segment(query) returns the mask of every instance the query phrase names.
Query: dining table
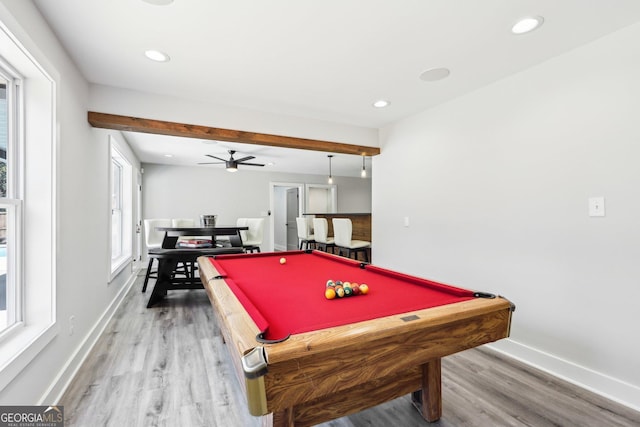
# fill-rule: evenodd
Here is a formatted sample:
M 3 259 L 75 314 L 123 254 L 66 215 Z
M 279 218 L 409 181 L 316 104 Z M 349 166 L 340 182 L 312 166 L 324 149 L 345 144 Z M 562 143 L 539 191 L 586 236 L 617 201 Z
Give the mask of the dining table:
M 221 254 L 236 254 L 244 252 L 242 241 L 241 231 L 248 230 L 248 226 L 216 226 L 214 227 L 156 227 L 156 231 L 165 232 L 161 247 L 149 249 L 148 256 L 158 260 L 157 278 L 147 304 L 147 308 L 152 307 L 163 301 L 169 291 L 181 289 L 204 289 L 195 267 L 197 258 L 201 256 L 213 256 Z M 210 240 L 211 244 L 204 247 L 185 247 L 179 243 L 180 237 L 190 236 L 197 240 Z M 224 236 L 229 239 L 219 239 Z
M 156 227 L 156 231 L 165 232 L 162 244 L 162 248 L 169 249 L 176 248 L 179 238 L 185 236 L 191 236 L 201 238 L 209 238 L 215 248 L 218 244 L 226 246 L 237 246 L 242 247 L 242 242 L 241 231 L 249 230 L 247 226 L 216 226 L 214 227 Z M 222 241 L 217 238 L 220 236 L 228 237 L 228 241 Z

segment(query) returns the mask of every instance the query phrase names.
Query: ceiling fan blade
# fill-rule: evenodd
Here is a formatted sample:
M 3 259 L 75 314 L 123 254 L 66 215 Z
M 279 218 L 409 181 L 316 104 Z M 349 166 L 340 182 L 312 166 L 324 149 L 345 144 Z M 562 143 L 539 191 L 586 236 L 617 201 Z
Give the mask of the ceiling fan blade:
M 206 162 L 198 163 L 199 165 L 218 164 L 225 164 L 229 170 L 229 168 L 237 169 L 238 165 L 258 166 L 260 167 L 265 166 L 264 164 L 250 163 L 246 163 L 247 160 L 255 159 L 255 156 L 248 156 L 238 159 L 234 159 L 232 155 L 236 152 L 229 149 L 230 159 L 224 159 L 213 155 L 207 154 L 204 156 L 210 157 L 214 159 L 219 160 L 219 162 Z
M 247 160 L 250 160 L 256 158 L 253 156 L 247 156 L 245 157 L 244 157 L 240 159 L 235 159 L 235 161 L 239 163 L 243 162 Z
M 219 160 L 223 162 L 226 162 L 227 160 L 216 156 L 210 155 L 207 154 L 206 156 Z

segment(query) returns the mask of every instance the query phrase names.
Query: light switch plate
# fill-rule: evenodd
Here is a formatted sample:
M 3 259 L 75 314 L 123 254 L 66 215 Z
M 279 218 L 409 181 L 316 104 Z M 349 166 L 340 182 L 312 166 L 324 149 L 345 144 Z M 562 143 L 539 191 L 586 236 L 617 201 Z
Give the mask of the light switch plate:
M 605 216 L 605 201 L 604 197 L 592 197 L 588 199 L 589 205 L 589 217 L 601 217 Z

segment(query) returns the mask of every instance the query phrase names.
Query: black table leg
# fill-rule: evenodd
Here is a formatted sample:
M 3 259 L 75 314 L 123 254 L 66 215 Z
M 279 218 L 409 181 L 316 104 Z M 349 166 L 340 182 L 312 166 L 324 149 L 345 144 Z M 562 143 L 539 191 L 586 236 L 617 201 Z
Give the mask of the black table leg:
M 171 278 L 177 265 L 177 260 L 172 258 L 157 259 L 159 263 L 156 282 L 146 307 L 149 308 L 161 301 L 166 295 L 171 286 Z

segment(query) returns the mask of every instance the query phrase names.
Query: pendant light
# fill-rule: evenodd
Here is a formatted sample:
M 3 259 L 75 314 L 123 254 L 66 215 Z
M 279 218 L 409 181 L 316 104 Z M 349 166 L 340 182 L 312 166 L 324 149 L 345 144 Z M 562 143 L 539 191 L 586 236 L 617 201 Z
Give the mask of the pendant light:
M 332 172 L 331 167 L 331 160 L 333 156 L 334 155 L 328 155 L 329 161 L 329 173 L 328 182 L 329 184 L 333 184 Z
M 365 157 L 363 154 L 362 159 L 362 165 L 361 176 L 362 178 L 366 178 L 367 175 L 365 165 Z

